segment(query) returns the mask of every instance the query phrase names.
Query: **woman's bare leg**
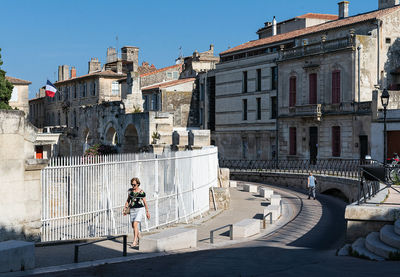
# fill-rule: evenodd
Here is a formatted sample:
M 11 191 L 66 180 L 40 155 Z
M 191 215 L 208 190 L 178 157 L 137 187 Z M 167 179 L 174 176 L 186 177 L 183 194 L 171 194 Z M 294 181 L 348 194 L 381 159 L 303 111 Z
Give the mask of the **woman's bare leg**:
M 138 221 L 134 221 L 133 223 L 134 237 L 133 241 L 133 245 L 137 245 L 138 241 L 139 233 L 139 229 L 138 227 L 139 223 Z

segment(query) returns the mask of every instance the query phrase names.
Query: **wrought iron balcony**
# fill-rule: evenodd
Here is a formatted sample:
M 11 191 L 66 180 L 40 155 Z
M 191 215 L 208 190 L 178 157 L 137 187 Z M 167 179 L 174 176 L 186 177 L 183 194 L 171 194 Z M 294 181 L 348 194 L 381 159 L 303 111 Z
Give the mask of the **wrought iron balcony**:
M 314 118 L 318 121 L 322 120 L 321 119 L 322 113 L 322 105 L 320 104 L 311 104 L 309 105 L 305 105 L 299 106 L 289 107 L 289 114 L 291 115 L 295 114 L 297 116 L 306 117 L 310 117 Z
M 333 40 L 326 40 L 322 39 L 320 42 L 309 44 L 304 44 L 304 45 L 289 49 L 285 49 L 281 51 L 279 59 L 281 61 L 287 60 L 295 58 L 324 53 L 345 49 L 355 49 L 355 41 L 353 35 L 349 35 L 349 36 Z

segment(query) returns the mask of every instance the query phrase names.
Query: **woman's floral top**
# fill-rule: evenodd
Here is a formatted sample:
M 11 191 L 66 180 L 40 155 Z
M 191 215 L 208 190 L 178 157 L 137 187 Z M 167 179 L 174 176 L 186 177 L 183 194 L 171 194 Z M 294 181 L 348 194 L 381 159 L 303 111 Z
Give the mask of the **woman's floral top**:
M 143 198 L 146 197 L 146 193 L 142 190 L 138 192 L 134 192 L 134 191 L 131 187 L 128 191 L 128 197 L 127 202 L 131 204 L 129 204 L 131 208 L 139 208 L 144 207 L 144 205 Z

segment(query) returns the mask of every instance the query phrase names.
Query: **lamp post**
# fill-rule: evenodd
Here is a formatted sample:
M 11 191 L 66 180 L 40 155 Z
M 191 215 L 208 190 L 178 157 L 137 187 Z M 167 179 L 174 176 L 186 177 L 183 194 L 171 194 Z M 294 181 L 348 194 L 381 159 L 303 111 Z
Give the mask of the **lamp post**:
M 384 89 L 381 95 L 381 100 L 384 111 L 384 162 L 383 162 L 386 167 L 387 158 L 386 156 L 387 154 L 387 143 L 386 118 L 387 107 L 389 102 L 389 94 L 387 89 Z

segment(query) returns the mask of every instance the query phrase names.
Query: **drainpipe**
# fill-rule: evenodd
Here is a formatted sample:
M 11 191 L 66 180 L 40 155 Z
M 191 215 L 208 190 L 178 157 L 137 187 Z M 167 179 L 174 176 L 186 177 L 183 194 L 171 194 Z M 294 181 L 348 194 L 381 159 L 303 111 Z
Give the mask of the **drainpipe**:
M 377 19 L 375 25 L 376 23 L 377 29 L 377 84 L 380 88 L 381 87 L 380 84 L 380 27 L 382 23 L 383 22 L 379 19 Z
M 279 159 L 279 119 L 278 121 L 279 115 L 279 77 L 279 69 L 278 64 L 276 64 L 277 70 L 277 76 L 276 95 L 276 160 L 278 163 Z
M 358 107 L 356 108 L 359 108 L 360 99 L 361 91 L 361 77 L 360 79 L 361 70 L 360 65 L 361 67 L 361 53 L 362 47 L 361 45 L 357 47 L 358 53 Z

